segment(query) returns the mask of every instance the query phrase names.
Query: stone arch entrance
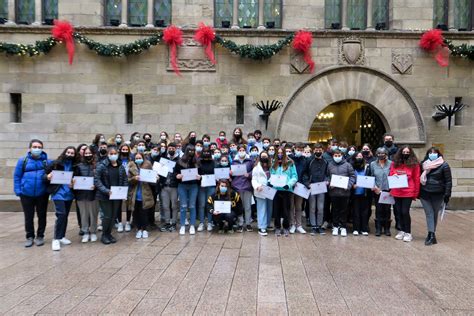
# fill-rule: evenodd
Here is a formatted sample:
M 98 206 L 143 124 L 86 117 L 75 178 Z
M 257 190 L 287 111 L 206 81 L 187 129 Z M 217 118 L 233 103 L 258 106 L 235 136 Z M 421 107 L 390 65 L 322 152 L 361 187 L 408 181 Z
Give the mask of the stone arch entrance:
M 359 66 L 336 66 L 319 72 L 302 84 L 292 95 L 278 118 L 276 133 L 277 137 L 290 141 L 300 141 L 308 139 L 308 135 L 315 117 L 328 105 L 341 101 L 350 99 L 357 100 L 370 104 L 379 114 L 387 130 L 393 133 L 398 143 L 417 145 L 424 145 L 426 141 L 425 127 L 420 111 L 409 93 L 394 79 L 386 74 L 371 68 Z

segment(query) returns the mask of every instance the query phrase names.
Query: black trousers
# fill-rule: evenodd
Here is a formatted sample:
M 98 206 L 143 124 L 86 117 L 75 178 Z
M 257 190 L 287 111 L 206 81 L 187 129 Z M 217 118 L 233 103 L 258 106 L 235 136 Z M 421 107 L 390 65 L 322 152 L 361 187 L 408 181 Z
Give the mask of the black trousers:
M 38 219 L 38 227 L 36 237 L 44 238 L 44 236 L 47 220 L 47 213 L 48 201 L 49 195 L 47 194 L 38 197 L 20 196 L 20 199 L 24 213 L 26 238 L 35 238 L 34 217 L 36 212 Z
M 276 194 L 273 201 L 273 206 L 274 224 L 275 228 L 280 229 L 281 227 L 281 219 L 283 218 L 283 229 L 289 229 L 290 212 L 291 206 L 291 192 L 287 191 L 282 191 L 278 190 Z
M 235 213 L 231 212 L 231 213 L 222 214 L 214 215 L 213 213 L 212 217 L 213 221 L 218 228 L 220 229 L 218 230 L 222 230 L 224 226 L 224 221 L 227 221 L 228 223 L 228 228 L 231 229 L 234 225 L 237 217 Z
M 120 200 L 108 200 L 104 201 L 99 201 L 99 204 L 103 212 L 102 227 L 103 225 L 103 235 L 106 236 L 110 236 L 111 234 L 112 228 L 114 221 L 117 216 L 117 213 L 121 211 L 121 207 L 122 201 Z
M 144 230 L 147 228 L 148 222 L 149 209 L 143 209 L 143 205 L 142 201 L 135 201 L 134 214 L 134 215 L 136 219 L 136 225 L 138 230 Z
M 327 192 L 325 195 L 324 206 L 323 220 L 326 222 L 331 223 L 332 223 L 333 218 L 332 214 L 331 205 L 331 198 Z
M 368 232 L 368 226 L 369 214 L 367 204 L 368 206 L 368 197 L 364 195 L 354 195 L 352 200 L 353 202 L 353 230 L 361 232 Z
M 379 222 L 383 223 L 391 220 L 391 205 L 389 204 L 383 204 L 376 202 L 376 204 L 375 219 Z M 378 194 L 375 198 L 377 199 L 379 198 Z
M 335 227 L 346 228 L 347 222 L 347 206 L 349 201 L 349 197 L 347 196 L 343 197 L 337 196 L 331 196 L 331 206 L 332 216 L 333 226 Z
M 395 197 L 394 213 L 395 217 L 395 218 L 399 217 L 398 223 L 400 230 L 406 233 L 411 233 L 411 223 L 410 210 L 411 204 L 413 200 L 411 197 L 405 198 Z

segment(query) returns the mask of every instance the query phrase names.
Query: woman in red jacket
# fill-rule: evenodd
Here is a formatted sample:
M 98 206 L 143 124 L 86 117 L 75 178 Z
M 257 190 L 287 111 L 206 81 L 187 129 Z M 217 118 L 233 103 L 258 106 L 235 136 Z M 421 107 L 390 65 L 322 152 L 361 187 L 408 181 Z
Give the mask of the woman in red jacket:
M 409 146 L 405 146 L 400 148 L 394 156 L 389 175 L 407 175 L 408 187 L 404 188 L 391 189 L 390 193 L 395 198 L 394 213 L 396 221 L 396 226 L 399 231 L 395 238 L 407 242 L 411 241 L 413 238 L 411 234 L 411 226 L 410 209 L 412 201 L 418 198 L 420 187 L 420 167 L 419 162 L 411 147 Z

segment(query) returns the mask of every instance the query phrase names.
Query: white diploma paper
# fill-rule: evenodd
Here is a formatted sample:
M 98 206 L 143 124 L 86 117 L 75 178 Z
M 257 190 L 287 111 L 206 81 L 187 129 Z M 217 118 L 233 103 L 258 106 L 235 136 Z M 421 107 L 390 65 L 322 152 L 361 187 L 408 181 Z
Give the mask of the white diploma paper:
M 229 179 L 230 177 L 230 173 L 229 175 L 230 169 L 231 168 L 215 168 L 214 171 L 215 177 L 217 180 L 222 179 Z
M 238 164 L 236 165 L 231 165 L 232 175 L 233 176 L 242 176 L 246 174 L 247 172 L 247 168 L 246 164 Z
M 168 167 L 157 162 L 154 162 L 153 166 L 153 170 L 155 170 L 158 174 L 159 175 L 165 178 L 167 178 L 169 172 L 170 172 Z
M 340 188 L 347 190 L 348 189 L 349 177 L 342 176 L 336 175 L 332 175 L 331 177 L 330 186 Z
M 161 158 L 159 162 L 160 162 L 160 164 L 167 167 L 169 171 L 169 172 L 173 172 L 174 168 L 176 164 L 176 162 L 170 160 L 165 158 Z
M 196 168 L 190 168 L 188 169 L 182 169 L 181 171 L 181 175 L 183 176 L 182 180 L 183 182 L 197 180 L 198 173 L 198 169 Z
M 394 197 L 389 194 L 391 193 L 382 191 L 379 198 L 378 203 L 383 204 L 387 204 L 394 205 L 395 203 Z
M 255 190 L 254 193 L 255 197 L 266 199 L 273 200 L 277 191 L 276 189 L 269 187 L 264 185 L 263 187 L 262 185 L 262 191 L 259 191 Z
M 216 186 L 216 179 L 214 174 L 209 174 L 211 175 L 202 175 L 201 178 L 201 187 L 205 187 Z
M 367 176 L 360 176 L 358 175 L 357 177 L 356 186 L 359 187 L 363 188 L 372 189 L 375 187 L 375 177 Z
M 55 170 L 53 171 L 52 172 L 52 178 L 50 182 L 52 184 L 71 184 L 73 173 L 72 171 L 61 171 Z
M 320 182 L 316 183 L 313 183 L 310 185 L 311 189 L 311 195 L 315 195 L 325 193 L 327 193 L 327 186 L 326 182 Z
M 229 213 L 231 213 L 231 202 L 229 201 L 214 201 L 214 211 L 222 214 Z
M 111 186 L 110 190 L 111 192 L 111 194 L 109 198 L 111 200 L 126 200 L 127 198 L 128 190 L 128 186 Z
M 389 186 L 390 189 L 401 188 L 407 188 L 408 186 L 408 182 L 407 175 L 403 174 L 402 175 L 398 175 L 388 176 L 388 180 Z
M 74 177 L 74 184 L 73 189 L 76 190 L 93 190 L 94 184 L 94 178 L 92 177 L 85 177 L 78 176 Z
M 293 193 L 304 198 L 304 199 L 308 199 L 311 192 L 311 190 L 306 188 L 306 186 L 300 183 L 296 183 L 295 187 L 294 188 Z
M 157 171 L 148 169 L 140 169 L 140 174 L 139 174 L 141 183 L 142 182 L 155 183 L 157 182 L 158 175 Z
M 287 176 L 285 175 L 271 175 L 269 180 L 272 185 L 276 187 L 284 187 L 286 184 L 287 186 Z

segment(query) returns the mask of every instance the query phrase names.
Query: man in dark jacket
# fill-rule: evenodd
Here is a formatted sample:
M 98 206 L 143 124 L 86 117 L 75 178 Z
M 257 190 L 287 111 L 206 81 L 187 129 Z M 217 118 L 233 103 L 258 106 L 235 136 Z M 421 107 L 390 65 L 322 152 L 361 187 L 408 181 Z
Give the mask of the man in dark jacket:
M 387 150 L 388 154 L 388 158 L 389 160 L 393 160 L 393 155 L 398 151 L 398 147 L 394 144 L 394 135 L 390 133 L 385 133 L 383 136 L 383 143 L 384 141 L 383 148 L 385 148 Z
M 291 196 L 293 200 L 292 205 L 290 217 L 290 233 L 295 233 L 296 230 L 300 233 L 305 234 L 306 232 L 302 226 L 302 217 L 303 197 L 293 194 Z M 293 161 L 295 165 L 299 182 L 302 183 L 303 175 L 307 167 L 307 159 L 303 155 L 304 147 L 304 143 L 297 143 L 294 149 L 294 153 L 289 156 Z
M 162 232 L 167 231 L 172 232 L 176 230 L 176 225 L 178 210 L 178 192 L 177 194 L 178 181 L 176 177 L 177 174 L 174 168 L 173 171 L 168 173 L 167 177 L 160 176 L 159 180 L 160 190 L 160 205 L 163 209 L 165 223 L 160 229 Z M 176 151 L 176 144 L 172 142 L 168 144 L 166 157 L 162 157 L 176 163 L 179 159 L 179 156 Z

